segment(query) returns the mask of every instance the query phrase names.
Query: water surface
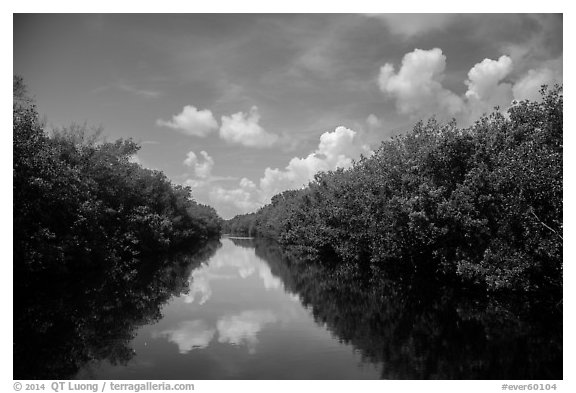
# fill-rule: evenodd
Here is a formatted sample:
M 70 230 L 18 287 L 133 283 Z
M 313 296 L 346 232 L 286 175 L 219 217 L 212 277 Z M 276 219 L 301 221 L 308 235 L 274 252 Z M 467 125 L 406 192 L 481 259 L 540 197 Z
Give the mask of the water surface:
M 15 291 L 15 320 L 14 375 L 17 379 L 210 379 L 562 379 L 562 305 L 527 299 L 499 299 L 436 283 L 427 278 L 396 277 L 360 271 L 353 265 L 331 263 L 312 264 L 286 254 L 274 243 L 260 239 L 223 238 L 193 253 L 166 254 L 141 260 L 120 261 L 106 269 L 42 273 L 23 282 L 26 286 Z
M 221 247 L 215 255 L 191 273 L 189 279 L 189 293 L 175 297 L 162 308 L 162 319 L 156 323 L 140 328 L 131 345 L 136 354 L 126 365 L 112 365 L 108 362 L 92 364 L 78 373 L 77 378 L 124 379 L 351 379 L 379 378 L 379 367 L 362 359 L 361 353 L 352 346 L 343 343 L 326 326 L 315 321 L 310 307 L 303 306 L 298 295 L 287 290 L 282 280 L 271 272 L 270 264 L 256 254 L 253 242 L 249 240 L 223 238 Z

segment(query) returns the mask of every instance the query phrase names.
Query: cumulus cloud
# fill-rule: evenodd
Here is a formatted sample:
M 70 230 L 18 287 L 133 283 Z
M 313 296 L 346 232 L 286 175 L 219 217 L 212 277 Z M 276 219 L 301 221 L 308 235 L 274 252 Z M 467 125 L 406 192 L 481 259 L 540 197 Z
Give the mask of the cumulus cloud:
M 219 127 L 211 111 L 207 109 L 199 110 L 193 106 L 188 105 L 183 108 L 181 113 L 173 116 L 171 120 L 167 121 L 159 119 L 155 122 L 159 126 L 171 128 L 179 131 L 187 135 L 204 137 Z
M 261 117 L 256 106 L 253 106 L 248 113 L 238 112 L 230 115 L 221 117 L 221 127 L 209 109 L 200 110 L 193 106 L 185 106 L 180 114 L 175 115 L 168 121 L 161 119 L 156 120 L 157 126 L 166 127 L 177 130 L 187 135 L 204 137 L 219 128 L 219 137 L 227 142 L 255 148 L 265 148 L 275 145 L 281 138 L 277 135 L 266 131 L 259 123 Z
M 187 353 L 194 349 L 199 349 L 207 347 L 215 335 L 216 330 L 208 327 L 206 323 L 202 320 L 195 320 L 191 321 L 186 321 L 182 322 L 174 329 L 165 330 L 159 333 L 154 333 L 153 338 L 164 337 L 177 345 L 181 354 Z
M 443 79 L 446 66 L 446 57 L 438 47 L 430 50 L 416 49 L 403 57 L 400 69 L 396 73 L 393 64 L 387 63 L 381 67 L 378 81 L 381 91 L 396 99 L 396 105 L 399 112 L 403 114 L 413 114 L 432 113 L 440 111 L 451 115 L 455 115 L 463 110 L 463 100 L 452 92 L 444 88 L 441 83 Z
M 240 211 L 247 212 L 254 206 L 242 190 L 250 186 L 246 183 L 247 179 L 241 181 L 241 190 L 229 191 L 221 185 L 227 182 L 237 182 L 239 178 L 230 176 L 216 176 L 212 172 L 215 165 L 215 161 L 206 151 L 202 151 L 198 154 L 190 150 L 183 161 L 183 164 L 191 168 L 193 173 L 188 173 L 181 183 L 191 188 L 191 194 L 195 201 L 212 206 L 224 217 L 231 217 Z
M 542 85 L 552 85 L 556 83 L 562 83 L 562 58 L 543 62 L 537 69 L 532 69 L 514 76 L 514 62 L 512 58 L 503 54 L 498 60 L 486 59 L 474 65 L 469 72 L 467 81 L 468 89 L 465 93 L 468 121 L 472 121 L 484 113 L 490 112 L 495 106 L 499 106 L 502 110 L 506 110 L 511 104 L 513 100 L 522 100 L 526 99 L 537 100 L 541 98 L 540 91 Z
M 499 82 L 511 73 L 512 69 L 512 61 L 510 57 L 503 55 L 497 60 L 492 60 L 487 58 L 473 66 L 468 73 L 468 79 L 466 82 L 468 89 L 466 93 L 466 97 L 481 100 L 489 99 L 495 95 L 498 95 L 498 90 L 502 90 L 502 86 Z M 507 84 L 505 86 L 511 88 L 511 85 Z
M 185 160 L 183 161 L 184 165 L 191 167 L 194 171 L 194 173 L 198 178 L 205 179 L 209 178 L 211 176 L 211 172 L 214 165 L 214 161 L 212 157 L 205 151 L 201 151 L 200 154 L 203 158 L 201 161 L 198 156 L 192 151 L 188 152 Z
M 465 83 L 469 87 L 464 96 L 467 98 L 468 117 L 472 119 L 476 119 L 484 113 L 489 112 L 496 106 L 504 108 L 509 106 L 513 99 L 512 84 L 503 82 L 503 80 L 513 71 L 513 64 L 510 57 L 503 55 L 497 60 L 492 60 L 487 58 L 473 66 L 468 73 L 468 79 Z
M 301 188 L 309 183 L 318 172 L 351 167 L 353 160 L 359 159 L 361 154 L 368 155 L 372 153 L 367 144 L 363 143 L 356 132 L 341 125 L 333 131 L 322 134 L 317 148 L 306 157 L 293 157 L 284 169 L 266 167 L 263 176 L 257 184 L 249 179 L 243 177 L 235 188 L 227 188 L 217 185 L 212 187 L 209 192 L 209 204 L 216 207 L 220 215 L 225 218 L 230 218 L 237 214 L 253 212 L 263 205 L 270 202 L 271 197 L 286 190 Z
M 496 60 L 487 58 L 473 65 L 468 74 L 468 78 L 464 82 L 469 88 L 461 97 L 441 85 L 447 60 L 439 48 L 429 50 L 416 49 L 404 56 L 400 70 L 395 72 L 393 64 L 387 63 L 381 67 L 378 81 L 381 91 L 395 100 L 398 113 L 425 117 L 433 115 L 446 118 L 455 117 L 466 126 L 485 113 L 489 113 L 497 106 L 506 111 L 514 99 L 538 99 L 541 84 L 562 83 L 561 60 L 549 61 L 536 68 L 514 76 L 514 62 L 510 56 L 502 55 Z M 376 120 L 368 118 L 368 125 Z
M 230 189 L 219 186 L 213 187 L 209 192 L 209 199 L 211 203 L 219 208 L 218 210 L 221 215 L 226 218 L 231 217 L 237 214 L 241 214 L 254 211 L 262 205 L 255 197 L 257 192 L 255 183 L 246 178 L 242 178 L 237 188 Z
M 304 186 L 313 179 L 315 174 L 321 171 L 326 171 L 350 167 L 354 159 L 359 159 L 361 154 L 367 155 L 371 153 L 370 149 L 357 138 L 357 132 L 341 126 L 330 132 L 326 132 L 321 135 L 318 147 L 315 151 L 304 158 L 293 157 L 284 170 L 268 168 L 265 169 L 264 177 L 260 179 L 261 202 L 267 203 L 273 195 L 288 189 L 296 189 Z
M 236 113 L 229 116 L 222 116 L 221 121 L 221 125 L 219 134 L 221 138 L 231 143 L 239 144 L 244 146 L 260 148 L 269 147 L 275 144 L 279 137 L 266 131 L 259 125 L 260 115 L 256 106 L 253 106 L 248 114 L 241 112 Z
M 378 19 L 384 22 L 391 33 L 402 36 L 405 38 L 409 38 L 436 30 L 440 30 L 450 25 L 455 19 L 456 14 L 368 14 L 367 16 Z

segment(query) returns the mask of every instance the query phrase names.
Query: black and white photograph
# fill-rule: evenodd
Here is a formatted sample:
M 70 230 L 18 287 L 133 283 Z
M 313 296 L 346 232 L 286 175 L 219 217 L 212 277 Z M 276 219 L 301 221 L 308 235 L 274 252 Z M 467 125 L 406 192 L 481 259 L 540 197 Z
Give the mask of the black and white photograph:
M 92 380 L 99 391 L 130 390 L 122 381 L 155 383 L 182 382 L 181 391 L 212 391 L 193 381 L 318 380 L 401 380 L 500 381 L 485 392 L 516 390 L 565 391 L 564 342 L 563 13 L 387 13 L 377 13 L 257 13 L 179 13 L 27 13 L 13 13 L 12 251 L 12 380 L 6 389 L 70 392 L 90 389 Z M 35 380 L 69 382 L 59 385 L 26 384 Z M 369 390 L 386 391 L 385 385 L 371 384 Z

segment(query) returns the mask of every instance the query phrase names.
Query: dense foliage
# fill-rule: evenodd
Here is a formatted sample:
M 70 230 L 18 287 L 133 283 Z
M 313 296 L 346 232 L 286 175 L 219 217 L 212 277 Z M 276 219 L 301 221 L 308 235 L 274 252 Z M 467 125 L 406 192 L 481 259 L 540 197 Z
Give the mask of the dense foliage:
M 146 169 L 130 160 L 140 147 L 131 140 L 101 141 L 97 134 L 89 134 L 85 126 L 76 126 L 54 131 L 48 136 L 44 131 L 33 101 L 28 98 L 21 78 L 14 77 L 13 129 L 14 337 L 14 376 L 19 379 L 26 378 L 56 379 L 71 378 L 87 362 L 106 358 L 113 362 L 124 362 L 130 359 L 132 352 L 128 344 L 138 326 L 159 319 L 161 305 L 172 296 L 186 291 L 190 270 L 213 252 L 219 244 L 208 241 L 219 236 L 222 222 L 213 208 L 196 203 L 190 196 L 190 188 L 172 184 L 162 172 Z
M 16 273 L 32 272 L 46 269 L 65 269 L 86 268 L 98 262 L 110 267 L 121 260 L 125 263 L 135 256 L 184 244 L 199 245 L 211 237 L 219 235 L 222 222 L 213 208 L 198 204 L 190 198 L 190 188 L 172 184 L 162 172 L 146 169 L 130 160 L 140 147 L 131 140 L 118 140 L 114 142 L 103 142 L 87 134 L 85 127 L 75 126 L 54 132 L 50 137 L 43 130 L 34 104 L 27 98 L 21 78 L 14 77 L 13 132 L 13 172 L 14 264 Z
M 284 246 L 299 250 L 310 259 L 354 266 L 374 272 L 405 270 L 440 275 L 483 286 L 490 290 L 551 291 L 560 293 L 562 285 L 562 202 L 563 98 L 561 87 L 551 89 L 543 88 L 541 102 L 522 101 L 512 106 L 505 115 L 498 111 L 483 117 L 469 128 L 461 129 L 453 122 L 443 125 L 434 120 L 418 123 L 411 133 L 383 142 L 373 155 L 356 162 L 351 169 L 321 173 L 304 189 L 287 191 L 273 197 L 270 203 L 254 214 L 235 217 L 224 224 L 224 232 L 271 237 Z

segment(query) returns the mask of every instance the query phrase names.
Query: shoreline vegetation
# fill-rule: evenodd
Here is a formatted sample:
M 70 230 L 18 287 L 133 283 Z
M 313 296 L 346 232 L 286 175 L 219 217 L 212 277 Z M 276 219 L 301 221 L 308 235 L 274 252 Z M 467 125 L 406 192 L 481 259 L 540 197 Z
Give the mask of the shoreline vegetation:
M 161 171 L 146 169 L 130 160 L 140 147 L 131 140 L 104 141 L 85 126 L 75 125 L 46 134 L 34 103 L 28 96 L 22 78 L 14 76 L 13 113 L 13 212 L 14 378 L 19 379 L 54 379 L 71 378 L 87 363 L 107 359 L 113 363 L 126 363 L 134 354 L 129 345 L 138 327 L 160 319 L 162 304 L 188 290 L 190 272 L 218 249 L 222 221 L 214 209 L 193 201 L 190 188 L 173 184 Z
M 64 269 L 77 267 L 86 268 L 96 261 L 108 264 L 182 246 L 189 248 L 199 247 L 209 239 L 219 237 L 223 221 L 213 208 L 192 200 L 190 188 L 174 184 L 160 171 L 147 169 L 131 160 L 141 147 L 129 138 L 108 142 L 100 138 L 99 132 L 92 132 L 86 126 L 76 125 L 54 130 L 49 135 L 44 131 L 34 104 L 26 94 L 26 89 L 21 78 L 14 76 L 13 132 L 14 259 L 16 269 L 33 272 L 51 268 Z
M 517 101 L 505 114 L 496 109 L 492 114 L 483 116 L 471 127 L 459 129 L 454 121 L 442 125 L 434 119 L 416 124 L 412 132 L 383 142 L 371 157 L 363 157 L 350 168 L 320 173 L 303 189 L 286 191 L 273 197 L 270 203 L 254 213 L 239 215 L 224 222 L 223 232 L 239 236 L 263 237 L 275 240 L 287 251 L 305 260 L 331 266 L 347 276 L 359 271 L 375 276 L 399 273 L 399 277 L 414 276 L 435 278 L 440 281 L 493 293 L 537 294 L 553 300 L 558 307 L 562 305 L 563 236 L 562 207 L 563 95 L 561 86 L 541 87 L 541 101 Z

